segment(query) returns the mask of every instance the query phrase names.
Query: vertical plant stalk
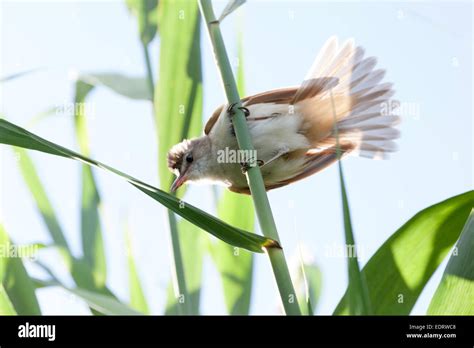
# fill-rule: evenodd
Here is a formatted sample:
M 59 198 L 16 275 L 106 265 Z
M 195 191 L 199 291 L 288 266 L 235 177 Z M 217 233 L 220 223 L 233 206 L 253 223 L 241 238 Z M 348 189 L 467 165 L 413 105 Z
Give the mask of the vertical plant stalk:
M 353 315 L 359 314 L 366 315 L 372 314 L 370 307 L 370 299 L 368 293 L 368 287 L 365 277 L 360 270 L 357 254 L 357 250 L 353 233 L 349 206 L 341 160 L 342 155 L 340 147 L 337 123 L 337 117 L 333 95 L 331 89 L 330 93 L 331 103 L 334 120 L 334 133 L 336 140 L 336 153 L 338 161 L 338 166 L 340 182 L 344 224 L 346 247 L 351 247 L 355 251 L 355 255 L 348 255 L 349 284 L 348 289 L 350 314 Z
M 100 211 L 101 199 L 97 186 L 94 174 L 91 167 L 84 165 L 81 168 L 81 232 L 83 256 L 82 260 L 87 264 L 91 271 L 92 279 L 93 283 L 89 285 L 94 289 L 98 289 L 105 290 L 105 286 L 107 277 L 107 266 L 105 254 Z M 81 107 L 74 110 L 74 128 L 81 155 L 90 156 L 90 146 L 85 108 Z M 95 87 L 82 81 L 76 81 L 74 101 L 75 105 L 82 105 L 86 103 L 87 97 Z
M 189 294 L 186 282 L 184 266 L 179 237 L 178 230 L 177 220 L 175 214 L 171 210 L 167 210 L 170 232 L 174 265 L 173 269 L 174 275 L 173 273 L 174 282 L 173 286 L 178 293 L 177 300 L 177 306 L 176 306 L 178 314 L 182 315 L 185 314 L 191 314 L 192 309 L 191 298 Z M 181 297 L 184 297 L 184 301 L 181 303 Z
M 174 279 L 173 285 L 174 289 L 178 296 L 176 309 L 179 315 L 187 314 L 191 314 L 191 310 L 192 306 L 190 302 L 191 298 L 188 293 L 187 288 L 184 270 L 183 259 L 180 244 L 176 216 L 172 211 L 167 209 L 168 223 L 171 241 L 173 260 L 172 275 Z M 153 97 L 153 115 L 155 111 L 154 99 L 155 91 L 155 86 L 148 44 L 142 42 L 147 76 L 147 81 L 150 92 Z M 184 302 L 180 303 L 181 296 L 184 296 Z
M 155 89 L 155 85 L 152 68 L 151 66 L 151 62 L 149 50 L 149 44 L 142 42 L 143 52 L 144 56 L 147 75 L 147 82 L 152 98 L 154 97 Z
M 219 24 L 216 20 L 211 1 L 209 0 L 199 0 L 201 12 L 206 22 L 207 28 L 227 98 L 228 103 L 236 103 L 235 115 L 233 117 L 233 123 L 237 139 L 240 149 L 245 150 L 254 150 L 251 138 L 243 112 L 236 107 L 241 106 L 240 98 L 230 63 L 227 55 L 225 46 L 220 29 Z M 279 241 L 278 233 L 266 192 L 263 179 L 260 170 L 259 166 L 252 166 L 247 172 L 247 178 L 261 229 L 264 235 L 269 238 Z M 270 260 L 284 309 L 287 315 L 301 315 L 297 299 L 283 251 L 282 249 L 276 248 L 270 248 L 266 250 Z

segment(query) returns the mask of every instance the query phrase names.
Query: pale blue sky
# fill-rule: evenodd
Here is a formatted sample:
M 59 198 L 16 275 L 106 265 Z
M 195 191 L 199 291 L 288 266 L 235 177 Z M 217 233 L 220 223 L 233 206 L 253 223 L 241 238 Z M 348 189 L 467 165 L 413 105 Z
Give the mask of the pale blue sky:
M 472 2 L 393 2 L 251 1 L 244 6 L 244 59 L 247 90 L 249 94 L 301 82 L 321 46 L 330 35 L 338 35 L 342 40 L 353 36 L 357 44 L 364 46 L 368 55 L 379 57 L 378 67 L 387 69 L 386 80 L 394 83 L 397 98 L 410 107 L 401 124 L 400 150 L 388 161 L 374 161 L 350 157 L 344 163 L 356 239 L 362 250 L 362 264 L 406 220 L 422 208 L 473 188 L 472 54 Z M 122 1 L 44 2 L 1 1 L 1 76 L 37 67 L 44 70 L 2 85 L 1 110 L 10 121 L 25 127 L 34 115 L 55 105 L 64 105 L 72 100 L 71 72 L 119 72 L 131 75 L 144 74 L 144 65 L 135 22 L 129 15 Z M 337 171 L 335 166 L 321 173 L 291 186 L 270 192 L 269 196 L 284 247 L 289 258 L 297 258 L 297 242 L 303 243 L 323 272 L 323 289 L 318 313 L 330 314 L 345 290 L 347 279 L 345 259 L 327 256 L 328 249 L 344 243 Z M 164 222 L 164 210 L 152 200 L 122 180 L 98 170 L 96 174 L 103 199 L 105 217 L 104 236 L 107 246 L 109 285 L 121 299 L 128 297 L 123 237 L 124 216 L 128 215 L 140 272 L 154 314 L 162 313 L 169 274 L 169 241 Z M 150 183 L 157 183 L 156 142 L 149 103 L 130 101 L 100 87 L 88 99 L 95 111 L 89 121 L 92 156 Z M 6 229 L 17 242 L 48 241 L 48 235 L 18 171 L 12 151 L 2 146 L 2 216 Z M 79 220 L 79 164 L 43 154 L 31 153 L 74 251 L 80 251 Z M 268 261 L 264 255 L 257 255 L 252 313 L 269 314 L 277 312 L 278 298 Z M 203 34 L 204 74 L 204 113 L 206 118 L 224 99 L 207 37 Z M 31 130 L 48 139 L 76 150 L 71 117 L 60 115 L 43 121 Z M 217 272 L 208 257 L 205 264 L 202 314 L 226 313 Z M 87 313 L 85 305 L 58 289 L 38 290 L 43 313 Z M 199 186 L 189 190 L 186 200 L 213 213 L 210 188 Z M 413 312 L 423 315 L 442 272 L 443 265 L 431 280 Z M 231 16 L 222 24 L 230 55 L 235 56 L 235 16 Z M 157 39 L 153 44 L 153 61 L 157 62 L 159 43 Z M 55 263 L 55 255 L 44 255 L 47 260 Z M 224 3 L 220 2 L 215 7 L 222 8 Z

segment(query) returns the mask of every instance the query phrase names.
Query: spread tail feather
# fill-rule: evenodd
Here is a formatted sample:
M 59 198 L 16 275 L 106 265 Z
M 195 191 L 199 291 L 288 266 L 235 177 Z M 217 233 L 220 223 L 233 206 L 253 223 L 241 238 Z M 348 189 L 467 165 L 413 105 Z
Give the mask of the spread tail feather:
M 295 102 L 295 107 L 299 107 L 301 112 L 307 121 L 305 131 L 313 146 L 320 149 L 331 147 L 336 143 L 334 128 L 334 119 L 337 119 L 337 126 L 340 143 L 350 143 L 354 145 L 352 153 L 371 158 L 386 158 L 388 153 L 397 150 L 395 141 L 400 135 L 399 131 L 394 128 L 400 121 L 400 117 L 393 115 L 399 103 L 390 99 L 394 94 L 391 83 L 382 83 L 386 71 L 375 68 L 377 61 L 374 57 L 364 58 L 364 48 L 356 47 L 352 39 L 346 41 L 340 46 L 336 37 L 331 37 L 322 48 L 296 95 L 313 96 Z M 315 86 L 305 81 L 318 81 L 325 82 L 325 86 Z M 311 93 L 310 89 L 320 89 L 320 93 Z

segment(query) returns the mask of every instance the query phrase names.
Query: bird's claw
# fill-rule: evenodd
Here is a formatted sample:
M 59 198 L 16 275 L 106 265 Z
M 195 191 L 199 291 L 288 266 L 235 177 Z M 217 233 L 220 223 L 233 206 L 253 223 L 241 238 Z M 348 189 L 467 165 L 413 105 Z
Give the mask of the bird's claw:
M 242 174 L 246 174 L 248 170 L 249 170 L 251 166 L 249 162 L 243 162 L 245 163 L 241 163 L 241 168 Z
M 255 163 L 260 167 L 264 165 L 264 161 L 262 160 L 257 159 L 255 162 L 247 162 L 241 163 L 241 170 L 243 174 L 246 174 L 248 170 L 252 167 L 255 167 Z
M 227 113 L 230 118 L 231 128 L 231 134 L 232 136 L 236 136 L 235 130 L 232 124 L 232 119 L 235 114 L 235 107 L 240 103 L 231 103 L 227 108 Z M 239 107 L 236 108 L 240 110 L 244 113 L 245 118 L 246 118 L 250 115 L 250 111 L 246 107 L 241 106 Z
M 250 110 L 249 112 L 248 108 L 241 106 L 243 107 L 238 107 L 238 109 L 239 109 L 243 112 L 245 117 L 247 118 L 250 114 Z
M 239 104 L 240 103 L 230 103 L 227 109 L 227 113 L 231 116 L 235 115 L 235 106 Z M 245 107 L 241 106 L 236 109 L 238 109 L 242 111 L 244 113 L 245 117 L 248 117 L 250 115 L 250 111 Z
M 232 116 L 233 115 L 235 114 L 234 107 L 239 103 L 233 103 L 229 104 L 229 105 L 227 109 L 227 113 Z

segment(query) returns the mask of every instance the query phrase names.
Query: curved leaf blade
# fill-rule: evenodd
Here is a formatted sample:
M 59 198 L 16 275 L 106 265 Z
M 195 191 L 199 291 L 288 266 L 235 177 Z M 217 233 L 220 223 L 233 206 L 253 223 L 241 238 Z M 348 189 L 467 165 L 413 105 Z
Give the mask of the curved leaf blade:
M 473 209 L 464 227 L 460 237 L 452 254 L 447 265 L 441 281 L 433 297 L 428 310 L 428 315 L 474 315 L 474 209 Z
M 107 165 L 79 154 L 54 143 L 48 141 L 34 134 L 3 119 L 0 119 L 0 143 L 27 148 L 80 161 L 89 165 L 104 169 L 117 175 L 123 178 L 140 190 L 187 220 L 218 238 L 232 245 L 246 249 L 250 251 L 262 253 L 264 248 L 280 248 L 279 243 L 271 239 L 261 236 L 233 227 L 205 212 L 161 190 L 143 182 Z
M 187 204 L 183 205 L 183 201 L 178 200 L 177 198 L 163 191 L 156 189 L 154 191 L 132 183 L 137 188 L 156 200 L 166 207 L 187 220 L 225 242 L 234 246 L 243 248 L 247 250 L 260 253 L 263 252 L 263 248 L 280 247 L 276 241 L 245 231 L 231 226 L 207 213 L 191 205 Z
M 14 256 L 10 256 L 8 253 L 11 248 L 12 244 L 3 226 L 0 223 L 0 248 L 3 252 L 0 255 L 0 284 L 6 292 L 2 302 L 6 306 L 8 311 L 11 312 L 11 308 L 9 309 L 5 296 L 7 296 L 15 311 L 20 315 L 41 315 L 39 304 L 36 297 L 34 284 L 23 265 L 21 258 Z
M 131 99 L 142 100 L 147 100 L 151 101 L 153 98 L 152 94 L 149 89 L 147 79 L 144 77 L 132 77 L 117 73 L 85 73 L 78 76 L 78 80 L 86 84 L 96 87 L 103 86 L 118 94 Z
M 105 315 L 142 315 L 143 313 L 138 312 L 131 308 L 127 305 L 110 296 L 80 288 L 71 288 L 67 287 L 61 283 L 54 280 L 52 281 L 48 281 L 36 280 L 37 284 L 42 287 L 55 286 L 60 287 L 84 300 L 91 309 Z
M 113 297 L 79 288 L 71 289 L 65 288 L 70 292 L 76 295 L 81 298 L 87 302 L 88 306 L 96 311 L 106 315 L 142 315 L 142 313 L 136 311 L 131 308 L 125 304 L 120 302 Z
M 434 272 L 445 257 L 459 236 L 463 226 L 474 204 L 474 191 L 469 191 L 431 206 L 419 212 L 394 233 L 378 250 L 367 263 L 362 272 L 366 277 L 370 299 L 373 306 L 373 313 L 379 315 L 408 315 L 412 309 L 419 295 Z M 335 310 L 334 314 L 348 314 L 347 291 Z

